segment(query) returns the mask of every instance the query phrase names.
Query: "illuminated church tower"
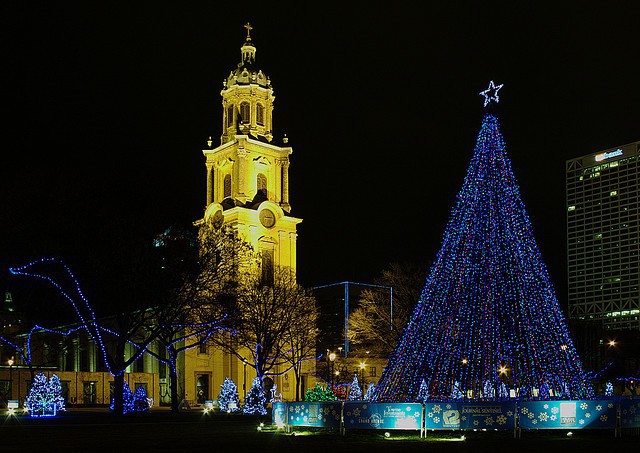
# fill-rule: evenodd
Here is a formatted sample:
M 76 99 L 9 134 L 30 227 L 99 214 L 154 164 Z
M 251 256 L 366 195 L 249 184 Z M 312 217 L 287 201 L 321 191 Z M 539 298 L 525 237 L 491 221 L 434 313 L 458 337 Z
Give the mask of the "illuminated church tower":
M 274 143 L 273 123 L 274 93 L 270 79 L 256 64 L 256 49 L 250 36 L 251 26 L 246 23 L 247 35 L 241 49 L 241 61 L 224 80 L 221 92 L 222 102 L 222 132 L 219 146 L 214 147 L 211 136 L 204 151 L 206 170 L 206 206 L 203 217 L 195 222 L 196 227 L 208 221 L 216 227 L 226 225 L 236 232 L 238 237 L 250 243 L 261 256 L 263 277 L 273 277 L 264 271 L 280 267 L 296 270 L 296 228 L 301 219 L 290 216 L 291 206 L 289 200 L 289 157 L 292 152 L 285 137 L 280 145 Z M 252 368 L 233 354 L 218 347 L 206 345 L 185 351 L 182 375 L 184 379 L 185 399 L 197 401 L 215 398 L 227 377 L 237 383 L 240 399 L 244 400 L 256 374 Z M 284 399 L 295 399 L 295 374 L 278 368 L 270 379 Z M 313 384 L 309 368 L 312 362 L 307 362 L 303 370 L 302 393 Z
M 274 144 L 273 126 L 274 92 L 269 78 L 256 64 L 256 49 L 250 37 L 251 25 L 246 23 L 247 37 L 241 48 L 241 61 L 223 82 L 222 97 L 222 133 L 219 147 L 212 148 L 212 139 L 208 139 L 208 148 L 204 150 L 207 179 L 206 194 L 206 208 L 202 221 L 229 225 L 262 255 L 264 269 L 278 266 L 296 269 L 296 226 L 303 220 L 290 216 L 289 187 L 289 156 L 292 152 L 285 137 L 281 146 Z

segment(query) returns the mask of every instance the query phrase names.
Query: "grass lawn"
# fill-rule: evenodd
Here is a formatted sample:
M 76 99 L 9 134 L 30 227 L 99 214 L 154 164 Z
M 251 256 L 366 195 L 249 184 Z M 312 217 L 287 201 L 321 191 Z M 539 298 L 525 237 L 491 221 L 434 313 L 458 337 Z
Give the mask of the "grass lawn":
M 365 452 L 438 452 L 442 451 L 489 452 L 583 453 L 588 452 L 623 453 L 636 451 L 640 445 L 640 436 L 636 433 L 614 438 L 613 431 L 576 431 L 569 438 L 564 431 L 526 431 L 517 439 L 513 437 L 513 432 L 429 432 L 426 438 L 421 439 L 418 432 L 404 431 L 393 431 L 388 439 L 384 437 L 384 431 L 368 430 L 347 430 L 344 436 L 333 430 L 310 430 L 298 429 L 291 433 L 286 433 L 272 425 L 270 416 L 258 417 L 235 414 L 203 414 L 200 410 L 173 414 L 161 408 L 145 415 L 116 417 L 104 409 L 70 409 L 58 417 L 37 419 L 21 416 L 8 417 L 0 411 L 0 452 L 112 452 L 116 453 L 141 452 L 165 452 L 226 451 L 266 453 L 300 452 L 304 453 Z M 261 432 L 257 429 L 261 421 L 265 424 Z M 460 439 L 463 433 L 466 440 Z

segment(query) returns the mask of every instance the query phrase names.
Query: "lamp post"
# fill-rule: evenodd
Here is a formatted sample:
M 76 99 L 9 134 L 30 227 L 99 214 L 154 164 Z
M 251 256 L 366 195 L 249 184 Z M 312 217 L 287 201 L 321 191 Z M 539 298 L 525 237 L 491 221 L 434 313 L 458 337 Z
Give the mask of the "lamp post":
M 13 386 L 12 371 L 12 366 L 14 362 L 13 356 L 8 360 L 7 364 L 8 362 L 10 373 L 10 378 L 9 380 L 10 382 L 9 399 L 12 399 Z
M 363 362 L 360 363 L 361 377 L 362 386 L 364 389 L 364 371 L 366 366 L 367 365 Z
M 334 365 L 336 357 L 336 353 L 331 352 L 328 356 L 330 363 L 330 379 L 332 390 L 334 386 Z

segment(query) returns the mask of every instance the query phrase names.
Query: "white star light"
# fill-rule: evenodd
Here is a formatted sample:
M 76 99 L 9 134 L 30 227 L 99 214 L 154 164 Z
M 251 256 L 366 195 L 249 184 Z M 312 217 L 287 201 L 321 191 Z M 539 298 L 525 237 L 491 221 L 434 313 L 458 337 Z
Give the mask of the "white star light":
M 492 100 L 499 103 L 498 91 L 504 86 L 502 84 L 495 86 L 493 81 L 490 81 L 489 86 L 486 90 L 479 92 L 485 98 L 484 103 L 485 108 Z

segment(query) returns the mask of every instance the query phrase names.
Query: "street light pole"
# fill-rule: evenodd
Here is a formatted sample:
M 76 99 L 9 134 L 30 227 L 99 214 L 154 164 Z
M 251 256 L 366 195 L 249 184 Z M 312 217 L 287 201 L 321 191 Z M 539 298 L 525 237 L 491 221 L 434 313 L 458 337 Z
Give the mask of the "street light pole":
M 13 392 L 13 385 L 12 370 L 12 366 L 14 362 L 14 360 L 13 355 L 8 361 L 9 368 L 10 372 L 10 377 L 9 381 L 10 381 L 9 400 L 13 398 L 12 394 Z
M 328 356 L 328 357 L 330 361 L 330 379 L 332 390 L 334 386 L 334 365 L 336 357 L 336 353 L 331 352 Z

